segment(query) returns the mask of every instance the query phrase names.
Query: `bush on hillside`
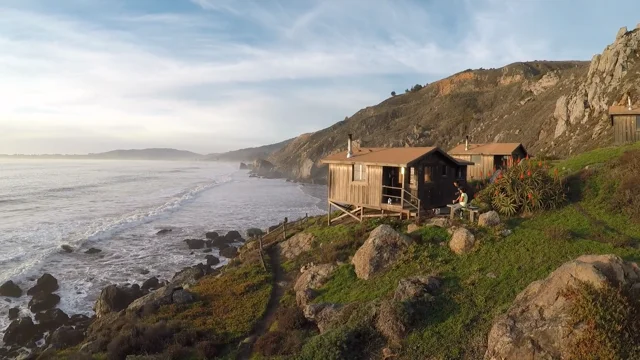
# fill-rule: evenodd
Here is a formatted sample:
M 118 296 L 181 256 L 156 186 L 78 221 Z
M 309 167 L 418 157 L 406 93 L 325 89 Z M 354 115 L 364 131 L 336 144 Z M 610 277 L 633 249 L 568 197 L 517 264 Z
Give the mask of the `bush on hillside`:
M 303 347 L 298 359 L 303 360 L 313 360 L 317 359 L 332 360 L 350 359 L 355 360 L 361 360 L 370 359 L 373 353 L 378 351 L 374 348 L 380 344 L 381 337 L 379 333 L 369 326 L 363 326 L 353 327 L 343 326 L 314 337 L 308 341 Z
M 613 181 L 617 183 L 611 205 L 613 209 L 621 209 L 629 216 L 637 222 L 640 221 L 640 177 L 637 175 L 640 174 L 640 150 L 626 151 L 619 159 L 613 163 L 613 169 L 609 173 Z
M 607 285 L 597 289 L 592 285 L 583 283 L 568 292 L 567 297 L 573 301 L 572 308 L 570 313 L 572 325 L 583 324 L 583 331 L 569 349 L 570 355 L 569 359 L 640 359 L 640 303 L 634 298 L 627 289 L 619 289 Z
M 546 166 L 540 161 L 524 160 L 501 173 L 494 183 L 490 184 L 476 195 L 475 202 L 479 204 L 489 206 L 503 215 L 510 216 L 518 214 L 557 208 L 565 202 L 566 197 L 562 181 L 556 176 L 550 174 Z
M 264 233 L 261 229 L 257 228 L 251 228 L 246 231 L 248 237 L 254 239 L 264 235 Z

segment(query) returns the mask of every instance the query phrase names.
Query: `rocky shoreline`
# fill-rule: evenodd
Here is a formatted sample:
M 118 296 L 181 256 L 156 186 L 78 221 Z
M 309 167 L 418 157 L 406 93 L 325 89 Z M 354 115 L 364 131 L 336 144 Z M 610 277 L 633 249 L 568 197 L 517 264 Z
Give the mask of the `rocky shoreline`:
M 70 315 L 57 308 L 61 299 L 57 292 L 59 288 L 58 281 L 52 274 L 45 273 L 38 278 L 36 284 L 25 292 L 11 279 L 0 285 L 0 297 L 7 297 L 9 301 L 25 296 L 31 296 L 28 306 L 29 311 L 24 311 L 17 307 L 13 307 L 5 314 L 11 322 L 4 332 L 3 345 L 0 349 L 0 359 L 45 359 L 59 350 L 80 345 L 88 350 L 103 345 L 98 343 L 87 341 L 91 327 L 99 326 L 108 318 L 125 310 L 129 313 L 153 312 L 163 305 L 193 303 L 198 297 L 187 289 L 204 276 L 219 273 L 221 260 L 212 254 L 213 248 L 217 248 L 220 256 L 231 260 L 237 256 L 239 247 L 246 242 L 238 231 L 229 231 L 224 236 L 212 231 L 203 234 L 203 238 L 182 240 L 186 247 L 194 253 L 199 252 L 206 254 L 205 261 L 177 271 L 171 279 L 162 280 L 154 275 L 140 284 L 109 285 L 102 289 L 93 309 L 95 313 L 92 317 L 79 314 Z M 168 229 L 157 232 L 156 236 L 163 236 L 172 230 Z

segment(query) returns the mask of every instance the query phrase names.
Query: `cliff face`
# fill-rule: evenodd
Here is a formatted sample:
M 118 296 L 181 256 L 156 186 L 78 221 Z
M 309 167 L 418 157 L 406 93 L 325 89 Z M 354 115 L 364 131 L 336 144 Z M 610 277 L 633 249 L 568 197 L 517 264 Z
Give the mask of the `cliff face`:
M 607 107 L 624 99 L 623 95 L 628 91 L 635 100 L 640 96 L 638 53 L 640 30 L 628 31 L 622 27 L 613 43 L 589 62 L 575 61 L 536 61 L 511 64 L 499 69 L 468 70 L 427 85 L 420 90 L 392 97 L 375 106 L 364 108 L 348 118 L 318 132 L 302 135 L 268 157 L 282 172 L 299 179 L 321 178 L 327 175 L 319 163 L 320 159 L 329 154 L 346 149 L 346 135 L 352 132 L 356 141 L 364 146 L 435 146 L 448 149 L 460 143 L 467 134 L 473 142 L 521 142 L 533 153 L 563 156 L 612 143 L 612 135 L 607 116 Z

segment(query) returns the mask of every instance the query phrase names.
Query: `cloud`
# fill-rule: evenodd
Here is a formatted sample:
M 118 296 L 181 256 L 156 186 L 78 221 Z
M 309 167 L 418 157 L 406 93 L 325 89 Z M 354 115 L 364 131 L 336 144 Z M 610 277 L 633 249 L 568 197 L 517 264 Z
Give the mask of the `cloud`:
M 0 99 L 0 130 L 4 129 L 0 152 L 57 152 L 62 148 L 67 152 L 102 151 L 116 146 L 141 147 L 151 144 L 180 147 L 202 152 L 215 152 L 273 142 L 327 126 L 362 108 L 382 100 L 393 90 L 400 91 L 411 84 L 429 82 L 467 68 L 496 67 L 516 61 L 555 57 L 553 38 L 545 27 L 531 23 L 541 11 L 534 3 L 498 0 L 435 2 L 377 0 L 374 7 L 368 1 L 284 1 L 278 2 L 211 0 L 192 0 L 185 6 L 157 8 L 127 8 L 125 2 L 101 1 L 92 9 L 83 1 L 68 1 L 54 13 L 44 0 L 11 1 L 0 8 Z M 70 141 L 75 135 L 103 141 Z M 91 16 L 78 15 L 80 8 Z

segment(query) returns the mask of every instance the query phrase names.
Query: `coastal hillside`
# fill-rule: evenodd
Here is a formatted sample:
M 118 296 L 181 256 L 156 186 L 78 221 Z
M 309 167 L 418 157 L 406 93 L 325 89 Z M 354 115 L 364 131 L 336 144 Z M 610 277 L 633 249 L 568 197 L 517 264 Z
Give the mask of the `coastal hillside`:
M 628 91 L 634 103 L 640 101 L 640 87 L 637 80 L 640 73 L 639 50 L 640 30 L 621 28 L 614 41 L 590 61 L 536 61 L 516 63 L 497 69 L 469 69 L 433 83 L 415 87 L 403 94 L 402 89 L 389 89 L 399 93 L 376 105 L 365 108 L 326 129 L 310 134 L 302 135 L 268 158 L 282 172 L 297 179 L 320 178 L 326 176 L 319 163 L 320 159 L 330 153 L 346 150 L 346 134 L 352 133 L 357 144 L 364 146 L 438 146 L 447 150 L 458 144 L 469 134 L 471 142 L 522 142 L 531 153 L 553 155 L 561 158 L 612 143 L 612 132 L 607 113 L 608 106 L 624 100 Z
M 251 162 L 255 160 L 268 158 L 273 153 L 281 149 L 290 143 L 294 139 L 289 139 L 279 143 L 261 146 L 257 147 L 247 148 L 221 153 L 209 154 L 204 156 L 202 160 L 215 161 L 244 162 Z
M 88 159 L 111 160 L 200 160 L 203 155 L 183 150 L 179 150 L 168 148 L 149 148 L 147 149 L 139 149 L 117 150 L 100 153 L 92 153 L 84 155 L 51 154 L 31 155 L 20 154 L 10 155 L 6 155 L 0 154 L 0 158 L 19 159 Z
M 527 161 L 513 168 L 514 175 L 524 173 L 542 187 L 548 180 L 564 189 L 563 202 L 531 212 L 526 209 L 508 217 L 498 203 L 483 203 L 486 195 L 512 196 L 498 184 L 479 189 L 475 202 L 485 209 L 476 223 L 463 219 L 433 218 L 419 224 L 389 218 L 348 221 L 328 227 L 324 216 L 273 226 L 260 245 L 256 239 L 263 231 L 252 228 L 245 233 L 249 240 L 236 251 L 228 245 L 220 253 L 235 259 L 217 271 L 204 264 L 182 270 L 169 281 L 140 286 L 123 287 L 112 285 L 103 290 L 95 306 L 97 316 L 77 324 L 72 319 L 56 319 L 66 324 L 54 331 L 56 322 L 46 322 L 53 334 L 47 338 L 38 358 L 55 359 L 283 359 L 290 360 L 387 359 L 633 359 L 640 353 L 638 318 L 640 311 L 640 270 L 636 262 L 640 260 L 640 189 L 636 175 L 640 169 L 640 144 L 592 150 L 560 162 Z M 4 336 L 6 357 L 19 352 L 21 346 L 32 346 L 43 331 L 26 316 L 11 323 Z M 186 240 L 193 251 L 205 251 L 205 243 L 218 246 L 235 242 L 240 234 L 232 232 L 222 237 L 215 233 L 205 234 L 209 240 Z

